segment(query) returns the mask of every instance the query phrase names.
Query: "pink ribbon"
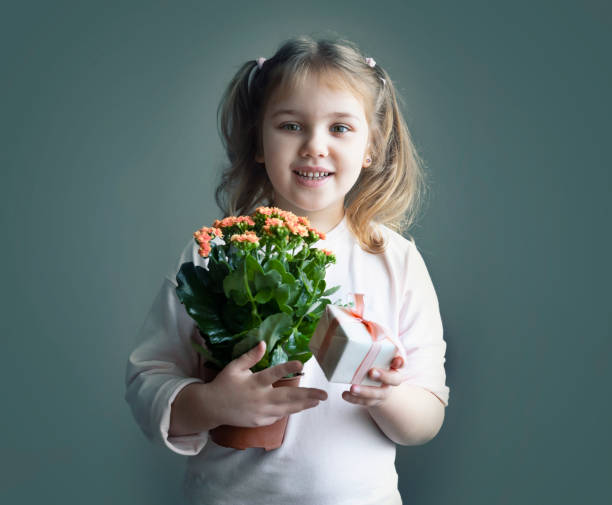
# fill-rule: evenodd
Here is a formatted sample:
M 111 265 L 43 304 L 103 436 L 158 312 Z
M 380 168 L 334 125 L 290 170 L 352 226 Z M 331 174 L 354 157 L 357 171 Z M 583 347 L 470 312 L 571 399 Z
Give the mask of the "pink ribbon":
M 386 328 L 372 321 L 367 320 L 363 318 L 364 305 L 363 294 L 354 294 L 355 302 L 355 306 L 353 310 L 342 307 L 337 307 L 348 315 L 360 321 L 364 326 L 372 338 L 372 344 L 366 355 L 356 370 L 351 382 L 353 384 L 361 384 L 367 373 L 374 363 L 380 351 L 384 339 L 391 341 L 398 351 L 398 352 L 404 364 L 406 362 L 402 344 L 395 338 L 391 334 Z M 317 354 L 317 359 L 321 362 L 327 351 L 331 342 L 333 336 L 339 324 L 338 320 L 334 319 L 330 324 Z

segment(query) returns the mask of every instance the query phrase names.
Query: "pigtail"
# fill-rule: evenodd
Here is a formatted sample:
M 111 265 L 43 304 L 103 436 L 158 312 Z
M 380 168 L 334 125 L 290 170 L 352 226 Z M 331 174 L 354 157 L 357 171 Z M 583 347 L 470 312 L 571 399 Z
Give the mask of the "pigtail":
M 349 228 L 357 236 L 362 248 L 373 253 L 381 253 L 385 246 L 383 238 L 372 225 L 379 222 L 400 233 L 405 232 L 415 221 L 426 189 L 425 174 L 422 168 L 423 163 L 414 146 L 410 133 L 401 113 L 400 104 L 393 82 L 387 73 L 377 65 L 373 71 L 379 83 L 378 95 L 375 100 L 375 118 L 373 118 L 372 139 L 373 162 L 371 166 L 363 169 L 359 179 L 346 197 L 346 211 Z
M 270 184 L 262 164 L 255 163 L 255 158 L 259 144 L 259 129 L 257 123 L 257 99 L 253 92 L 258 66 L 256 60 L 250 60 L 240 68 L 224 92 L 217 111 L 218 130 L 230 164 L 222 173 L 221 180 L 215 192 L 215 200 L 224 215 L 243 214 L 249 212 L 267 191 Z

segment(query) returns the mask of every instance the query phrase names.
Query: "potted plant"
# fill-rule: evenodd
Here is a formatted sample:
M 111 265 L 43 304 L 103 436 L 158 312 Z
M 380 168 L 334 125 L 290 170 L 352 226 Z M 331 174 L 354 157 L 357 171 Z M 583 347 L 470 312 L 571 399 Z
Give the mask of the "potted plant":
M 326 236 L 310 226 L 308 219 L 274 207 L 258 207 L 251 216 L 228 217 L 215 221 L 212 227 L 204 227 L 194 232 L 194 238 L 199 245 L 199 254 L 207 260 L 205 267 L 197 266 L 192 262 L 182 264 L 177 275 L 177 296 L 197 325 L 202 341 L 192 343 L 204 363 L 202 374 L 205 381 L 210 380 L 228 363 L 249 350 L 262 340 L 266 341 L 266 351 L 263 357 L 251 370 L 255 372 L 295 359 L 304 363 L 313 355 L 307 346 L 318 322 L 330 301 L 327 297 L 340 287 L 326 288 L 325 268 L 336 260 L 329 250 L 314 248 L 313 244 Z M 221 426 L 210 431 L 211 438 L 218 444 L 242 449 L 248 447 L 264 447 L 268 450 L 280 446 L 287 421 L 286 417 L 269 426 L 250 428 Z M 301 376 L 282 378 L 273 386 L 298 385 Z M 257 438 L 275 430 L 276 441 L 261 440 Z M 232 435 L 246 436 L 247 440 L 232 442 Z

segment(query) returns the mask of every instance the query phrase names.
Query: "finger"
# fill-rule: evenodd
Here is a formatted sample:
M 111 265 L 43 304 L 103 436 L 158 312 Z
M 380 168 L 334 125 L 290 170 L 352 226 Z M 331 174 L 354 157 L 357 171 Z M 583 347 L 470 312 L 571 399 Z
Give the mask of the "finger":
M 245 370 L 249 369 L 258 363 L 263 357 L 265 353 L 266 347 L 265 341 L 261 341 L 248 351 L 237 358 L 233 361 L 237 367 L 241 370 Z
M 353 394 L 349 391 L 344 391 L 342 394 L 342 398 L 346 401 L 354 404 L 368 406 L 375 405 L 383 401 L 387 396 L 381 398 L 375 397 L 365 397 L 361 395 L 357 395 Z
M 374 368 L 369 371 L 369 377 L 374 380 L 380 381 L 382 384 L 386 384 L 396 386 L 401 384 L 402 380 L 402 376 L 399 371 L 393 370 L 386 370 Z
M 342 398 L 346 401 L 350 403 L 361 405 L 366 405 L 370 400 L 365 398 L 354 395 L 349 391 L 344 391 L 342 394 Z
M 385 397 L 388 393 L 387 389 L 391 386 L 387 384 L 383 384 L 380 386 L 374 386 L 352 385 L 349 391 L 351 395 L 363 398 L 380 399 Z
M 270 404 L 276 405 L 282 408 L 292 405 L 296 405 L 304 403 L 307 404 L 314 401 L 318 402 L 327 400 L 328 396 L 324 390 L 314 388 L 292 387 L 281 387 L 279 388 L 275 388 L 269 397 Z
M 281 416 L 292 413 L 300 412 L 300 411 L 317 406 L 320 402 L 327 399 L 327 392 L 314 388 L 286 387 L 275 388 L 270 398 L 270 413 L 274 415 Z
M 303 368 L 303 364 L 299 360 L 294 360 L 265 369 L 257 373 L 259 379 L 266 384 L 272 384 L 278 380 L 287 376 L 288 375 L 300 372 Z
M 302 401 L 273 406 L 270 410 L 270 414 L 275 416 L 279 418 L 318 406 L 321 401 L 314 399 L 301 400 Z
M 293 388 L 281 388 L 285 390 L 286 398 L 289 401 L 313 400 L 323 401 L 327 400 L 328 396 L 327 391 L 315 388 L 297 387 Z
M 390 368 L 394 369 L 398 369 L 403 367 L 404 363 L 404 361 L 402 357 L 401 356 L 397 356 L 395 357 L 394 357 L 391 363 Z

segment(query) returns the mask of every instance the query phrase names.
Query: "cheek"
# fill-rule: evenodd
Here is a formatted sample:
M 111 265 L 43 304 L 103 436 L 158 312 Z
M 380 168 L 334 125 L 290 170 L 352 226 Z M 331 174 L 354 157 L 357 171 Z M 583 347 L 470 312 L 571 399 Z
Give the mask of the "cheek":
M 270 134 L 265 137 L 263 142 L 264 150 L 267 158 L 271 160 L 281 158 L 286 154 L 286 141 L 279 135 Z M 285 146 L 285 149 L 282 147 Z

